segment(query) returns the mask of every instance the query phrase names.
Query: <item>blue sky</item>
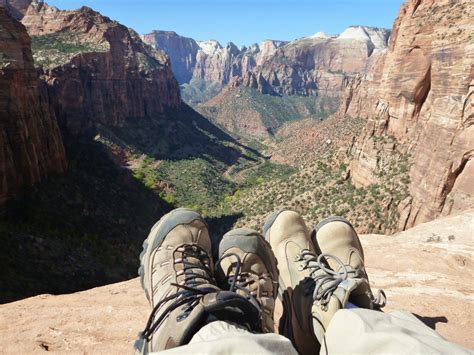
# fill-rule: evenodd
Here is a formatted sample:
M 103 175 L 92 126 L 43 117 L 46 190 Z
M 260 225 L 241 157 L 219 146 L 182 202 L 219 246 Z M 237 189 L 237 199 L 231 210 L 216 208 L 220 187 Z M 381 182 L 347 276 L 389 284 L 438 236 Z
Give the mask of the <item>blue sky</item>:
M 217 39 L 223 44 L 232 41 L 238 45 L 255 43 L 267 39 L 289 40 L 309 35 L 319 31 L 324 31 L 329 34 L 341 33 L 349 25 L 364 25 L 391 28 L 403 0 L 50 0 L 46 2 L 61 9 L 73 9 L 86 5 L 119 22 L 134 29 L 141 34 L 149 32 L 155 29 L 172 30 L 182 35 L 194 38 L 198 40 Z

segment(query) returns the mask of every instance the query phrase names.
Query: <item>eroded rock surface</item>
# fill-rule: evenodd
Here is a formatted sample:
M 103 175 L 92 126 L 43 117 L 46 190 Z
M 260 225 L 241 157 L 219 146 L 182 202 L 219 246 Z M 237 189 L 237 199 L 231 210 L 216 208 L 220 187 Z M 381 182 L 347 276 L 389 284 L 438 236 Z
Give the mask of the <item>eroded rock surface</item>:
M 47 93 L 43 85 L 39 80 L 33 62 L 30 45 L 31 40 L 23 26 L 9 15 L 5 7 L 0 7 L 0 154 L 0 205 L 13 196 L 23 187 L 32 185 L 51 174 L 63 172 L 66 167 L 66 158 L 62 140 L 55 116 L 49 107 Z
M 43 78 L 47 83 L 49 92 L 61 125 L 73 134 L 79 134 L 98 123 L 113 126 L 122 126 L 126 120 L 151 117 L 161 114 L 168 108 L 178 107 L 181 103 L 178 85 L 171 70 L 169 59 L 162 51 L 158 51 L 144 44 L 134 31 L 86 7 L 71 11 L 62 11 L 39 2 L 33 2 L 22 21 L 33 39 L 33 46 L 36 64 L 41 65 L 44 71 Z
M 410 189 L 411 198 L 399 206 L 401 217 L 399 228 L 403 229 L 434 218 L 474 207 L 474 185 L 472 181 L 474 166 L 472 159 L 474 152 L 473 102 L 474 72 L 474 43 L 472 34 L 474 30 L 474 7 L 472 1 L 448 1 L 412 0 L 403 5 L 393 27 L 389 50 L 377 58 L 371 73 L 365 79 L 357 78 L 351 83 L 342 100 L 339 115 L 368 118 L 366 127 L 351 151 L 353 158 L 351 169 L 353 181 L 362 186 L 376 181 L 381 165 L 391 152 L 378 149 L 376 141 L 388 136 L 395 138 L 397 143 L 393 149 L 404 151 L 411 158 Z
M 0 7 L 2 7 L 6 8 L 9 13 L 17 20 L 21 19 L 24 15 L 28 7 L 32 1 L 33 0 L 0 0 Z

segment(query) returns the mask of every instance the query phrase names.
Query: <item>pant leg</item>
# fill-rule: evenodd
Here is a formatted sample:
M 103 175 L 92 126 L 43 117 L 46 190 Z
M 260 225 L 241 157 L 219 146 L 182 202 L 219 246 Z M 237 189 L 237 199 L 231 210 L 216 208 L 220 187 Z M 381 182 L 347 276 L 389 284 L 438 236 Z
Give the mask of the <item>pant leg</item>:
M 320 354 L 474 354 L 474 352 L 447 341 L 436 332 L 424 324 L 413 315 L 407 312 L 396 311 L 391 313 L 385 313 L 358 308 L 338 310 L 329 324 L 325 337 L 326 346 L 322 346 Z
M 243 354 L 263 354 L 267 355 L 274 354 L 279 354 L 298 355 L 290 340 L 278 334 L 254 334 L 237 325 L 221 321 L 216 321 L 206 325 L 202 328 L 194 335 L 189 344 L 161 352 L 158 354 Z

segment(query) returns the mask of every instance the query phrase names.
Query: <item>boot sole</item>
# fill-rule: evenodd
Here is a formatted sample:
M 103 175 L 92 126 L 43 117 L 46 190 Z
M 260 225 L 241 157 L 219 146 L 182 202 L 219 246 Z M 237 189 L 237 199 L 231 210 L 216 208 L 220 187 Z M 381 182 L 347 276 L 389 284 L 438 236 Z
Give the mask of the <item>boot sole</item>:
M 140 266 L 138 270 L 138 274 L 140 277 L 141 286 L 145 292 L 146 296 L 149 301 L 151 300 L 150 294 L 145 284 L 145 268 L 153 251 L 157 248 L 159 248 L 167 235 L 177 226 L 190 223 L 195 220 L 200 220 L 205 224 L 200 214 L 190 209 L 182 208 L 178 208 L 166 214 L 157 222 L 153 226 L 148 236 L 144 241 L 142 245 L 143 249 L 139 256 L 140 260 Z
M 233 247 L 237 247 L 247 253 L 252 253 L 260 256 L 260 258 L 265 265 L 266 268 L 271 274 L 274 281 L 279 277 L 279 273 L 277 265 L 277 261 L 274 255 L 270 245 L 263 237 L 261 234 L 254 230 L 246 228 L 239 228 L 230 231 L 225 234 L 222 239 L 219 246 L 219 258 L 223 256 L 226 250 L 228 250 Z M 276 299 L 277 291 L 276 286 L 274 286 L 273 295 Z

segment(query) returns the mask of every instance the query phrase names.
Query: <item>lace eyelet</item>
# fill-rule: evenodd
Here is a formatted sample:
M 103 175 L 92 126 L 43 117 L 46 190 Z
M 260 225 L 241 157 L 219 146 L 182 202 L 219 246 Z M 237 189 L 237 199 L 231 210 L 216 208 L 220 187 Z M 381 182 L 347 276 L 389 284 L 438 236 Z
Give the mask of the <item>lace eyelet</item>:
M 190 313 L 188 312 L 184 313 L 183 313 L 177 316 L 176 319 L 179 322 L 184 320 L 188 317 Z
M 303 264 L 299 264 L 297 270 L 299 271 L 303 271 L 304 269 L 304 265 Z

